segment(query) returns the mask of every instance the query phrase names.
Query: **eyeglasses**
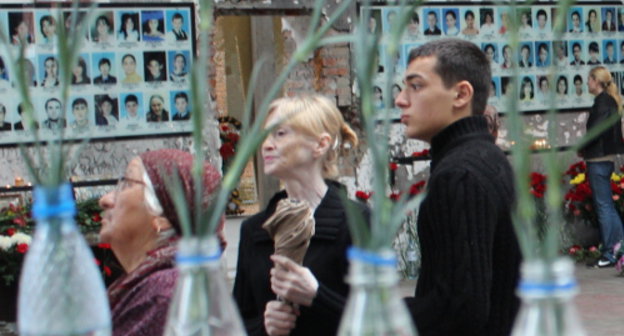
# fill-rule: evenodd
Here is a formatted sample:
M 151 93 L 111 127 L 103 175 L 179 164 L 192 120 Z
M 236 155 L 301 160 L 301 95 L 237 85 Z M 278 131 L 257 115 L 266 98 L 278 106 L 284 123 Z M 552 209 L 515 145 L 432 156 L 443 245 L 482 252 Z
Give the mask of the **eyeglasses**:
M 115 191 L 115 195 L 117 195 L 122 191 L 126 190 L 134 184 L 139 184 L 145 186 L 146 186 L 145 182 L 135 179 L 123 176 L 118 179 L 118 180 Z

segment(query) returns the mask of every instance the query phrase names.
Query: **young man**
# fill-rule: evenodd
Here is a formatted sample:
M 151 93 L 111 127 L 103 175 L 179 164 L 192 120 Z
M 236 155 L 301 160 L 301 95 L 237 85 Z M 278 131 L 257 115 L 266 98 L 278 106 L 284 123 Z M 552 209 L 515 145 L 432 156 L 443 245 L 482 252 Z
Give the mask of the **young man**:
M 441 31 L 437 25 L 437 15 L 435 11 L 430 11 L 427 15 L 427 22 L 428 26 L 424 33 L 426 35 L 441 35 Z
M 124 104 L 126 112 L 126 122 L 130 124 L 137 124 L 141 122 L 143 118 L 139 113 L 139 104 L 137 96 L 133 94 L 129 94 L 124 100 Z
M 519 304 L 515 291 L 517 285 L 521 257 L 511 218 L 514 201 L 513 172 L 503 152 L 495 145 L 484 115 L 491 78 L 490 65 L 485 55 L 473 42 L 456 39 L 443 39 L 427 43 L 411 51 L 405 76 L 405 87 L 394 103 L 402 110 L 401 119 L 407 137 L 431 143 L 432 162 L 427 195 L 420 207 L 418 222 L 418 231 L 422 247 L 422 267 L 414 297 L 405 299 L 421 335 L 509 335 Z
M 76 98 L 72 103 L 72 112 L 74 116 L 74 120 L 71 124 L 72 129 L 79 131 L 83 131 L 89 128 L 88 105 L 87 101 L 83 98 Z
M 94 83 L 99 85 L 104 84 L 116 84 L 117 80 L 116 77 L 112 76 L 110 72 L 111 70 L 111 64 L 109 58 L 103 58 L 98 62 L 98 66 L 100 73 L 100 75 L 94 78 Z
M 47 119 L 43 121 L 44 127 L 51 130 L 58 130 L 66 127 L 67 122 L 62 116 L 62 105 L 59 99 L 55 98 L 49 98 L 45 103 L 44 107 L 47 115 Z
M 190 120 L 190 112 L 188 106 L 188 95 L 184 92 L 180 92 L 174 95 L 174 100 L 176 112 L 171 119 L 174 121 L 179 121 Z
M 166 34 L 166 40 L 169 42 L 180 41 L 184 41 L 188 40 L 188 35 L 183 27 L 184 22 L 184 18 L 181 14 L 177 12 L 173 14 L 171 24 L 172 29 Z

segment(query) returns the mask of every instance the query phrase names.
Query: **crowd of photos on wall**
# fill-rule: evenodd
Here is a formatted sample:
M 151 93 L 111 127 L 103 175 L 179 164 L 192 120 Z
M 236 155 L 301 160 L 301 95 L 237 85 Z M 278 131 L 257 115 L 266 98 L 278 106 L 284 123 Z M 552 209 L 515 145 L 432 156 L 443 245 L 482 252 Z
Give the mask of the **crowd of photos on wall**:
M 479 46 L 490 60 L 493 77 L 489 102 L 501 112 L 505 112 L 507 98 L 519 99 L 519 109 L 524 112 L 547 110 L 552 105 L 549 99 L 550 89 L 554 85 L 556 107 L 561 110 L 591 107 L 594 98 L 588 93 L 587 84 L 588 72 L 594 65 L 605 65 L 611 70 L 620 87 L 624 87 L 624 6 L 619 2 L 610 1 L 598 3 L 580 2 L 570 8 L 566 16 L 566 29 L 561 39 L 554 41 L 553 22 L 557 9 L 555 4 L 519 7 L 517 11 L 520 24 L 519 30 L 520 42 L 516 51 L 509 44 L 509 6 L 487 5 L 451 5 L 420 7 L 412 13 L 401 41 L 400 52 L 393 57 L 386 56 L 384 39 L 379 46 L 379 61 L 374 89 L 377 109 L 385 109 L 384 96 L 390 95 L 392 116 L 399 116 L 399 111 L 394 105 L 394 99 L 402 90 L 402 75 L 405 69 L 410 50 L 434 39 L 450 37 L 456 37 L 468 40 Z M 371 32 L 389 33 L 400 8 L 395 6 L 362 6 L 361 10 L 371 9 L 371 13 L 368 28 Z M 514 54 L 521 74 L 516 80 L 520 88 L 518 97 L 510 97 Z M 387 85 L 385 73 L 390 67 L 394 67 L 395 75 L 393 82 Z M 556 77 L 550 78 L 551 65 L 556 67 Z
M 96 8 L 88 27 L 77 63 L 74 67 L 67 106 L 63 106 L 60 97 L 58 56 L 56 52 L 57 26 L 63 24 L 70 29 L 71 15 L 70 8 L 32 8 L 4 5 L 0 9 L 0 23 L 14 46 L 0 51 L 0 144 L 6 144 L 33 141 L 33 131 L 24 129 L 22 122 L 22 107 L 15 81 L 16 76 L 8 62 L 7 52 L 18 53 L 20 41 L 26 41 L 28 80 L 31 87 L 37 129 L 42 140 L 55 138 L 60 128 L 64 128 L 66 138 L 71 139 L 140 136 L 190 132 L 192 128 L 190 121 L 190 69 L 195 49 L 194 13 L 192 4 L 174 4 L 176 5 L 117 7 L 112 4 Z M 79 12 L 78 20 L 86 17 L 85 12 Z M 60 117 L 64 109 L 66 118 Z

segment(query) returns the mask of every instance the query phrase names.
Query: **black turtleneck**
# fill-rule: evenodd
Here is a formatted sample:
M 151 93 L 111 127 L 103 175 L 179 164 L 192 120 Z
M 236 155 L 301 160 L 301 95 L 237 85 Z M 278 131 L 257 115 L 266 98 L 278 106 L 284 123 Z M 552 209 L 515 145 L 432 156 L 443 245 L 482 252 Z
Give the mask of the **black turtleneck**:
M 512 226 L 511 213 L 514 201 L 513 176 L 511 167 L 503 152 L 495 145 L 493 137 L 489 133 L 484 116 L 472 116 L 458 120 L 432 138 L 431 155 L 431 173 L 426 197 L 421 205 L 418 220 L 418 232 L 421 245 L 422 264 L 415 297 L 406 299 L 420 335 L 509 335 L 520 302 L 515 295 L 521 256 L 515 233 Z

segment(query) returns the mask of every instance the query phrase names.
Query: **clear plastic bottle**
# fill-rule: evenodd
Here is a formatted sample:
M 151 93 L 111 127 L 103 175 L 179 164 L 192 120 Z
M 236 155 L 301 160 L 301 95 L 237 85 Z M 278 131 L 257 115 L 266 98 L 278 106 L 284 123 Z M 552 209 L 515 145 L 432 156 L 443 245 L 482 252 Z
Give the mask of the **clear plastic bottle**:
M 517 292 L 522 301 L 520 309 L 515 321 L 512 333 L 513 336 L 539 336 L 546 335 L 569 336 L 585 336 L 586 332 L 582 326 L 573 299 L 579 290 L 574 275 L 574 263 L 568 258 L 558 258 L 551 263 L 547 263 L 542 260 L 527 261 L 522 264 L 521 269 L 522 278 Z
M 222 269 L 220 259 L 221 254 L 218 239 L 213 236 L 205 238 L 184 238 L 180 240 L 178 247 L 177 264 L 179 275 L 169 310 L 165 332 L 165 336 L 207 336 L 246 335 L 242 320 L 227 285 Z
M 111 334 L 111 319 L 109 306 L 103 279 L 96 266 L 93 255 L 85 240 L 75 224 L 74 216 L 76 211 L 71 186 L 67 183 L 54 188 L 38 187 L 34 188 L 33 216 L 37 223 L 33 239 L 23 265 L 18 293 L 18 328 L 20 335 L 27 336 L 66 335 L 103 336 Z
M 371 336 L 394 335 L 398 336 L 417 335 L 416 329 L 406 306 L 399 293 L 398 286 L 398 276 L 396 266 L 396 258 L 393 251 L 389 250 L 379 253 L 373 253 L 353 247 L 348 250 L 350 265 L 348 280 L 351 286 L 350 293 L 337 335 L 344 336 Z

